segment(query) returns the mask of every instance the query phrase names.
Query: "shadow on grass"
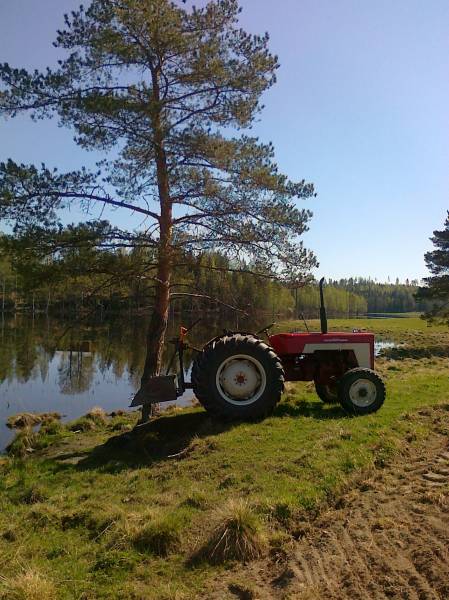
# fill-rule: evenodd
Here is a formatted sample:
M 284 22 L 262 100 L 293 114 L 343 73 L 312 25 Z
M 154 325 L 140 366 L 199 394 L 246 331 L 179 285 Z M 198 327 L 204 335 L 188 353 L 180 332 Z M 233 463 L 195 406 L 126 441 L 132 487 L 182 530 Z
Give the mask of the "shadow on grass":
M 129 431 L 110 437 L 106 442 L 86 451 L 69 453 L 58 455 L 56 469 L 98 469 L 112 473 L 161 461 L 181 458 L 188 453 L 189 446 L 200 439 L 218 434 L 237 425 L 235 422 L 221 422 L 215 421 L 204 411 L 191 412 L 172 415 L 162 415 L 146 424 L 140 425 Z
M 240 425 L 239 421 L 220 421 L 212 419 L 205 411 L 198 410 L 193 412 L 163 415 L 146 424 L 138 426 L 132 430 L 109 438 L 106 442 L 90 450 L 74 452 L 58 455 L 57 462 L 53 467 L 57 470 L 72 469 L 83 470 L 98 469 L 110 473 L 116 473 L 127 469 L 156 463 L 161 461 L 182 459 L 192 451 L 210 451 L 213 447 L 213 442 L 203 438 L 209 438 Z M 290 400 L 279 404 L 270 418 L 297 417 L 306 417 L 320 420 L 341 418 L 346 415 L 340 405 L 326 405 L 320 402 L 294 401 Z
M 339 403 L 332 404 L 328 404 L 318 401 L 312 402 L 303 400 L 301 401 L 280 403 L 276 408 L 273 414 L 274 417 L 281 417 L 285 416 L 314 418 L 318 420 L 333 419 L 340 418 L 348 416 L 340 405 Z

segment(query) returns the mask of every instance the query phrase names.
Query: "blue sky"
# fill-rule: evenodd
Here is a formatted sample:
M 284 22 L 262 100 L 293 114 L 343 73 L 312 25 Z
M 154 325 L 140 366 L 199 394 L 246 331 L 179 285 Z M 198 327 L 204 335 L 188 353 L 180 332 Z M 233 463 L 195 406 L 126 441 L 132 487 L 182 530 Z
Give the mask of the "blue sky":
M 432 247 L 429 238 L 433 230 L 442 227 L 448 207 L 449 139 L 449 1 L 440 0 L 242 0 L 242 27 L 253 32 L 270 31 L 270 49 L 280 57 L 278 82 L 264 97 L 265 109 L 255 130 L 263 141 L 273 140 L 280 169 L 292 178 L 314 182 L 318 196 L 307 203 L 314 213 L 309 232 L 305 236 L 306 245 L 315 251 L 321 264 L 318 273 L 329 277 L 370 276 L 380 280 L 426 276 L 423 253 Z M 54 64 L 59 56 L 51 44 L 57 28 L 62 26 L 62 15 L 80 3 L 76 0 L 0 0 L 0 61 L 28 68 L 41 68 Z M 72 141 L 71 133 L 47 122 L 34 123 L 22 118 L 0 123 L 0 161 L 10 157 L 19 162 L 42 162 L 65 169 L 91 164 L 97 157 L 79 150 Z M 80 215 L 75 208 L 68 219 L 75 219 Z

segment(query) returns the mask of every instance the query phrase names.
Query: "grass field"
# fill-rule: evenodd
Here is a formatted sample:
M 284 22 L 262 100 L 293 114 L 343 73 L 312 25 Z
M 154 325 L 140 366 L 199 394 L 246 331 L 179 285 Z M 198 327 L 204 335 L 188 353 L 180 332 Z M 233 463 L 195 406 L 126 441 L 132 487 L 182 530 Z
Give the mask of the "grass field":
M 423 407 L 449 403 L 449 331 L 443 327 L 429 327 L 419 317 L 378 320 L 331 320 L 330 330 L 351 330 L 355 327 L 374 331 L 379 338 L 399 344 L 384 351 L 376 366 L 387 382 L 387 399 L 383 408 L 372 416 L 353 418 L 346 416 L 338 405 L 324 405 L 318 400 L 311 384 L 290 384 L 274 414 L 261 423 L 214 424 L 201 408 L 173 409 L 132 435 L 125 433 L 135 424 L 135 413 L 106 418 L 99 412 L 66 427 L 50 423 L 41 434 L 29 441 L 36 450 L 25 457 L 0 457 L 0 599 L 118 598 L 167 599 L 207 598 L 225 579 L 228 583 L 222 597 L 250 597 L 232 594 L 232 571 L 239 562 L 257 557 L 273 570 L 313 517 L 356 479 L 383 467 L 399 450 L 403 442 L 419 445 L 430 432 L 425 422 L 404 416 Z M 301 321 L 278 324 L 277 330 L 304 329 Z M 20 438 L 15 446 L 17 454 L 27 446 Z

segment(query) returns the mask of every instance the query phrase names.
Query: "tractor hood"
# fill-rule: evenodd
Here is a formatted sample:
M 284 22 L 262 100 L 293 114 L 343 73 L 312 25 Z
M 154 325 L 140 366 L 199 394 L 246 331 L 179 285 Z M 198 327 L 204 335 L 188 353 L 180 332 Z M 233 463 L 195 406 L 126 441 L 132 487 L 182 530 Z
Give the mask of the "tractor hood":
M 374 358 L 374 334 L 366 333 L 330 332 L 332 333 L 285 333 L 275 334 L 269 337 L 270 343 L 274 350 L 279 356 L 292 355 L 296 355 L 310 352 L 310 349 L 318 347 L 323 350 L 328 345 L 329 349 L 338 349 L 343 350 L 360 344 L 369 346 L 371 357 Z

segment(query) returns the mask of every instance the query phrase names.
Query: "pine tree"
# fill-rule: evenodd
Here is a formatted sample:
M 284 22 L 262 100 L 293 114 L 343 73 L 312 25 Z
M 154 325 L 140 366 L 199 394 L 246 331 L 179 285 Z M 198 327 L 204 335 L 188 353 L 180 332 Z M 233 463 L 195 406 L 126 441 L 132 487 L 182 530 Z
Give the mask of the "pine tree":
M 444 319 L 449 325 L 449 210 L 444 225 L 444 230 L 434 230 L 433 235 L 430 239 L 435 247 L 435 250 L 425 253 L 425 263 L 431 274 L 431 276 L 424 279 L 426 286 L 420 288 L 416 296 L 418 300 L 424 299 L 434 301 L 434 308 L 425 315 L 429 320 L 438 319 Z
M 85 149 L 103 152 L 108 159 L 100 163 L 98 172 L 78 171 L 63 173 L 48 168 L 17 164 L 11 160 L 0 166 L 0 217 L 13 223 L 15 235 L 37 244 L 44 240 L 47 255 L 58 251 L 61 235 L 65 235 L 59 221 L 61 212 L 76 201 L 88 211 L 96 203 L 143 215 L 145 226 L 137 232 L 91 220 L 89 227 L 99 248 L 142 247 L 153 251 L 143 276 L 153 283 L 154 308 L 147 336 L 147 353 L 141 387 L 143 395 L 146 381 L 160 370 L 175 265 L 205 250 L 221 251 L 238 265 L 244 261 L 258 271 L 276 277 L 302 280 L 316 263 L 314 256 L 302 246 L 301 239 L 312 213 L 296 207 L 296 200 L 313 196 L 313 186 L 302 181 L 296 184 L 278 172 L 273 147 L 245 133 L 261 111 L 260 97 L 274 82 L 279 60 L 268 51 L 268 35 L 250 35 L 238 27 L 238 0 L 212 0 L 201 9 L 185 7 L 169 0 L 93 0 L 89 6 L 65 16 L 65 29 L 58 32 L 55 46 L 69 53 L 56 70 L 32 73 L 3 64 L 0 68 L 0 114 L 14 117 L 27 111 L 33 119 L 57 117 L 62 125 L 74 129 L 76 143 Z M 66 244 L 78 245 L 78 237 L 73 234 Z

